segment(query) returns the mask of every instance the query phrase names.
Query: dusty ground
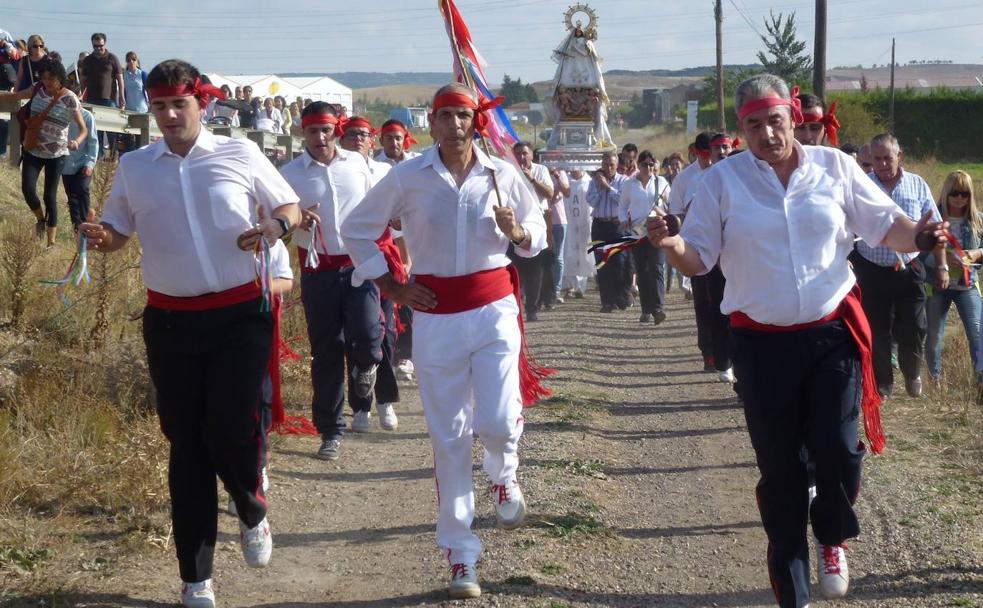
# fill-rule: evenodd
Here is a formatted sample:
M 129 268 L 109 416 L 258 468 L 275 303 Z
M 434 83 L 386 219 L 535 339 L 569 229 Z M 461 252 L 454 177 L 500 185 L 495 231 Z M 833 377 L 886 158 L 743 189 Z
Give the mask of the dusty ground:
M 637 324 L 637 309 L 601 315 L 595 294 L 566 303 L 531 326 L 531 342 L 542 361 L 558 368 L 554 399 L 528 412 L 519 476 L 532 514 L 526 527 L 510 532 L 495 529 L 490 498 L 479 495 L 476 527 L 487 549 L 478 570 L 485 595 L 465 605 L 559 608 L 577 606 L 773 606 L 764 563 L 765 542 L 753 496 L 756 471 L 741 412 L 729 386 L 704 373 L 695 345 L 692 308 L 675 290 L 669 295 L 668 322 L 657 328 Z M 221 514 L 221 547 L 216 556 L 215 588 L 220 606 L 300 607 L 451 606 L 445 595 L 447 568 L 434 544 L 435 499 L 431 454 L 416 391 L 408 387 L 399 408 L 400 431 L 348 436 L 337 464 L 313 459 L 315 438 L 278 439 L 271 460 L 271 520 L 275 543 L 273 562 L 265 570 L 249 570 L 241 561 L 234 518 Z M 884 417 L 893 442 L 885 456 L 868 461 L 865 488 L 858 503 L 865 532 L 849 546 L 852 586 L 848 601 L 815 603 L 824 606 L 983 606 L 983 559 L 978 479 L 964 479 L 947 472 L 944 451 L 924 450 L 889 407 Z M 9 605 L 166 606 L 177 600 L 178 581 L 172 546 L 119 552 L 117 540 L 92 527 L 69 539 L 87 550 L 80 569 L 64 581 L 65 593 L 54 600 L 21 588 Z M 477 488 L 487 485 L 476 463 Z

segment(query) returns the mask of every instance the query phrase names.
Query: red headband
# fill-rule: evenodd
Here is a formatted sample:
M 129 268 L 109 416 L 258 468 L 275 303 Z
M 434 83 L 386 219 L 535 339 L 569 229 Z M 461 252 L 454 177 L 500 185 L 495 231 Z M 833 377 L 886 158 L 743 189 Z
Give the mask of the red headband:
M 734 148 L 738 148 L 742 142 L 739 137 L 732 140 L 729 136 L 725 135 L 721 135 L 711 140 L 710 145 L 713 146 L 730 146 Z
M 343 136 L 345 126 L 349 121 L 345 116 L 339 117 L 326 113 L 312 113 L 302 117 L 301 123 L 302 129 L 312 125 L 334 125 L 334 132 L 335 136 L 339 137 Z
M 375 135 L 376 131 L 367 119 L 360 117 L 356 117 L 354 118 L 345 120 L 345 124 L 343 126 L 341 135 L 344 135 L 345 131 L 352 128 L 364 128 L 368 130 L 371 135 Z
M 391 133 L 399 133 L 404 136 L 403 147 L 404 151 L 409 150 L 411 146 L 418 143 L 412 136 L 412 134 L 402 126 L 396 123 L 392 123 L 382 127 L 381 132 L 382 134 Z
M 794 125 L 801 124 L 803 120 L 801 108 L 801 101 L 796 97 L 799 93 L 799 86 L 794 86 L 790 93 L 792 99 L 784 99 L 780 97 L 772 96 L 757 99 L 747 102 L 737 110 L 738 118 L 743 119 L 750 114 L 763 109 L 776 106 L 790 106 Z
M 838 102 L 834 101 L 824 115 L 819 111 L 809 111 L 803 113 L 803 123 L 822 123 L 825 127 L 827 139 L 832 146 L 839 147 L 838 136 L 838 129 L 842 126 L 835 115 Z M 820 110 L 817 106 L 816 110 Z
M 148 88 L 147 91 L 148 96 L 151 101 L 159 97 L 184 96 L 191 96 L 197 98 L 201 108 L 206 107 L 211 97 L 216 97 L 219 99 L 225 99 L 225 95 L 220 88 L 210 84 L 203 84 L 200 77 L 195 80 L 193 86 L 185 82 L 175 85 L 160 85 Z
M 490 119 L 487 112 L 501 104 L 504 100 L 504 97 L 497 97 L 491 100 L 483 99 L 480 103 L 476 103 L 470 96 L 460 93 L 445 93 L 435 98 L 433 103 L 432 112 L 435 113 L 443 107 L 465 107 L 475 110 L 475 116 L 474 121 L 476 132 L 483 136 L 488 136 L 487 129 Z

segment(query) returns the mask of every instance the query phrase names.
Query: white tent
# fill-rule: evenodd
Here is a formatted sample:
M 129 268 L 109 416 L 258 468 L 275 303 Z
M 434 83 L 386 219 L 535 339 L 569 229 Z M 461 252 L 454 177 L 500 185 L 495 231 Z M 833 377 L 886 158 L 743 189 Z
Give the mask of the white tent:
M 290 103 L 298 96 L 315 101 L 323 101 L 340 104 L 351 114 L 353 106 L 353 98 L 351 89 L 326 76 L 284 78 L 276 75 L 234 75 L 208 74 L 214 86 L 227 85 L 234 90 L 238 86 L 252 86 L 254 97 L 269 97 L 281 95 Z

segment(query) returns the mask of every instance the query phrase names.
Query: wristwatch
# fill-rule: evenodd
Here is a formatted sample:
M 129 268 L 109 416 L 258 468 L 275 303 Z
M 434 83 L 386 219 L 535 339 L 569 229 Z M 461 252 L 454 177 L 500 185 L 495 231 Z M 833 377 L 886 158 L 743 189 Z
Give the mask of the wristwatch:
M 519 226 L 522 231 L 523 231 L 522 236 L 519 240 L 510 239 L 513 244 L 518 245 L 525 241 L 526 237 L 527 237 L 527 233 L 524 227 L 520 226 Z
M 282 230 L 281 239 L 289 233 L 290 226 L 289 221 L 285 218 L 278 216 L 274 216 L 273 219 L 280 225 Z
M 940 265 L 942 266 L 937 266 L 937 270 L 947 272 L 948 274 L 949 269 L 950 268 L 946 265 Z

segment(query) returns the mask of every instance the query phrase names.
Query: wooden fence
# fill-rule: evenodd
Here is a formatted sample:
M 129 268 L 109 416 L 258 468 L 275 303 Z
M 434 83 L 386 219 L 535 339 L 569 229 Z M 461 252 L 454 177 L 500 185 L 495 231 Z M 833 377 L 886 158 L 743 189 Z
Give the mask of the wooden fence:
M 137 136 L 137 146 L 148 145 L 152 139 L 161 137 L 161 133 L 151 115 L 101 106 L 95 106 L 82 103 L 84 107 L 94 114 L 97 130 Z M 237 128 L 215 125 L 204 125 L 215 134 L 236 138 L 244 138 L 253 141 L 265 152 L 284 152 L 288 161 L 303 152 L 303 138 L 286 135 L 279 135 L 258 130 Z M 20 142 L 19 125 L 15 117 L 16 111 L 25 102 L 19 101 L 0 102 L 0 119 L 9 120 L 9 133 L 8 162 L 14 167 L 18 166 L 22 152 Z

